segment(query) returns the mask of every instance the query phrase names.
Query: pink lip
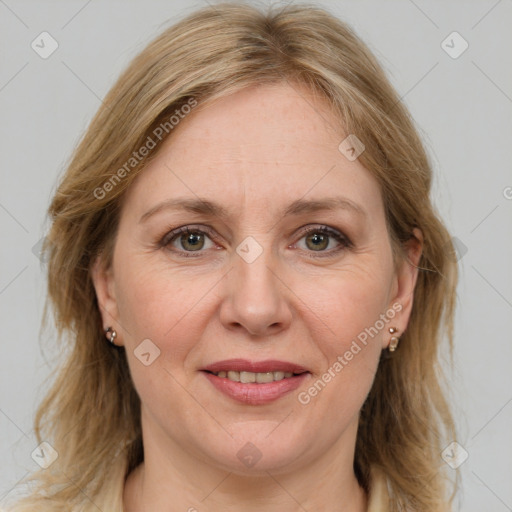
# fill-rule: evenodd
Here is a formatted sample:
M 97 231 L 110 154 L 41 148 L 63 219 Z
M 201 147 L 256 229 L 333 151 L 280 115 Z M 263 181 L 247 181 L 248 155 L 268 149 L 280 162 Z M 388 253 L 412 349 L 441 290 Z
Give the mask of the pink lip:
M 306 368 L 294 363 L 277 360 L 267 360 L 256 362 L 238 358 L 219 361 L 202 368 L 203 373 L 215 387 L 226 395 L 239 402 L 250 405 L 262 405 L 276 400 L 298 388 L 310 373 Z M 242 383 L 232 381 L 226 378 L 219 377 L 210 372 L 230 371 L 262 373 L 281 371 L 300 374 L 289 378 L 267 383 Z
M 219 377 L 211 373 L 204 371 L 203 373 L 214 386 L 220 391 L 231 398 L 241 403 L 248 405 L 261 405 L 269 403 L 280 398 L 298 388 L 311 373 L 305 372 L 299 375 L 277 381 L 266 383 L 245 383 L 235 382 L 228 379 Z M 214 370 L 218 372 L 224 370 Z M 245 370 L 249 372 L 255 370 Z
M 301 373 L 309 371 L 305 368 L 296 364 L 288 362 L 276 360 L 267 360 L 258 362 L 254 362 L 244 359 L 230 359 L 216 362 L 207 366 L 202 369 L 208 371 L 216 373 L 222 371 L 246 371 L 256 373 L 264 373 L 277 371 Z

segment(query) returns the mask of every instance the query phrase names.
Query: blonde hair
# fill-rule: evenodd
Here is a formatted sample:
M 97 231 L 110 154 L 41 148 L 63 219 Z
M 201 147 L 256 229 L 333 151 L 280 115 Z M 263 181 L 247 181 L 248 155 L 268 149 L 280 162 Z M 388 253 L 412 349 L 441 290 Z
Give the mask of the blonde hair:
M 34 428 L 38 441 L 48 441 L 60 454 L 53 464 L 25 479 L 38 485 L 17 504 L 15 510 L 62 511 L 122 510 L 108 491 L 143 461 L 139 399 L 131 380 L 124 349 L 115 349 L 106 341 L 91 275 L 91 265 L 99 254 L 110 265 L 121 204 L 127 188 L 159 150 L 152 151 L 128 168 L 126 164 L 168 118 L 188 104 L 203 104 L 251 85 L 286 81 L 290 85 L 304 85 L 327 103 L 347 134 L 355 134 L 366 146 L 359 159 L 380 183 L 391 242 L 397 261 L 404 256 L 403 244 L 411 238 L 414 226 L 421 229 L 424 241 L 410 322 L 393 357 L 383 354 L 372 388 L 362 408 L 353 467 L 362 486 L 369 491 L 371 465 L 386 473 L 391 491 L 391 510 L 437 511 L 450 509 L 454 494 L 448 497 L 449 481 L 440 455 L 444 439 L 455 440 L 455 426 L 443 389 L 438 350 L 444 336 L 452 354 L 455 293 L 458 271 L 450 236 L 436 213 L 429 198 L 433 170 L 409 114 L 372 53 L 350 28 L 324 9 L 308 5 L 273 7 L 264 12 L 250 5 L 225 3 L 200 9 L 163 32 L 134 59 L 109 92 L 77 148 L 48 210 L 53 223 L 45 245 L 48 256 L 48 295 L 64 354 L 58 375 L 37 411 Z

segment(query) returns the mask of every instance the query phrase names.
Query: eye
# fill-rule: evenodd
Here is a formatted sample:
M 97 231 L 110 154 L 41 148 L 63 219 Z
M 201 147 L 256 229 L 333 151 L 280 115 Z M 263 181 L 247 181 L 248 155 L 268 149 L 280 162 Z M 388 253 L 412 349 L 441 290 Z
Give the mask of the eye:
M 327 257 L 335 255 L 341 251 L 352 246 L 350 240 L 340 232 L 327 226 L 320 226 L 318 227 L 309 227 L 302 233 L 303 235 L 301 239 L 305 239 L 306 251 L 320 253 L 322 254 L 311 254 L 312 257 Z M 326 250 L 331 244 L 332 238 L 339 244 L 333 249 L 326 251 Z
M 197 257 L 201 255 L 202 249 L 211 249 L 216 247 L 211 238 L 214 234 L 208 227 L 197 228 L 193 226 L 184 226 L 166 233 L 159 243 L 159 247 L 164 247 L 173 252 L 184 257 Z M 336 255 L 343 250 L 353 246 L 348 238 L 338 231 L 327 226 L 311 226 L 302 231 L 300 240 L 305 239 L 305 251 L 309 253 L 320 253 L 318 254 L 310 254 L 311 257 L 327 257 Z M 332 240 L 337 241 L 337 246 L 327 250 L 332 244 Z
M 160 242 L 161 247 L 168 247 L 171 251 L 180 253 L 186 257 L 195 257 L 190 254 L 185 253 L 201 252 L 202 249 L 210 249 L 214 245 L 209 236 L 209 230 L 195 228 L 188 226 L 184 226 L 167 233 Z M 207 244 L 209 240 L 210 245 Z

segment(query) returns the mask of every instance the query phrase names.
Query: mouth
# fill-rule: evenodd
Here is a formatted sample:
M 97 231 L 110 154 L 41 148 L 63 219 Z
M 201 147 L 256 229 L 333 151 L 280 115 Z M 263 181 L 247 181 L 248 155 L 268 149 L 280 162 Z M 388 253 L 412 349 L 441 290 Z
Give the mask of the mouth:
M 254 383 L 262 384 L 279 381 L 284 379 L 288 379 L 301 374 L 310 372 L 305 371 L 297 372 L 272 371 L 268 372 L 257 372 L 241 371 L 230 370 L 226 371 L 221 371 L 215 372 L 205 371 L 220 378 L 225 378 L 233 382 L 237 382 L 245 384 Z
M 218 391 L 239 402 L 250 405 L 263 405 L 278 399 L 288 394 L 302 385 L 312 372 L 303 367 L 294 363 L 282 361 L 270 360 L 255 362 L 242 359 L 231 359 L 211 364 L 201 370 Z
M 227 378 L 236 382 L 249 383 L 259 382 L 263 383 L 277 381 L 305 373 L 310 372 L 304 367 L 295 363 L 277 360 L 252 361 L 245 359 L 232 359 L 215 362 L 201 369 L 222 378 Z

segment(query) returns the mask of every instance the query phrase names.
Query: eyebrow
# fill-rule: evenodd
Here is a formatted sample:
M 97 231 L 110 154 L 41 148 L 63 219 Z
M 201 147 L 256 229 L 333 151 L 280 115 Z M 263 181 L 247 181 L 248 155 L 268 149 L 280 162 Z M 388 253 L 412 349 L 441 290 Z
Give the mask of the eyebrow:
M 141 216 L 139 223 L 143 222 L 154 215 L 165 210 L 182 210 L 197 214 L 201 214 L 213 217 L 217 217 L 224 220 L 229 219 L 230 213 L 225 207 L 218 203 L 206 199 L 180 198 L 164 200 L 150 209 Z M 307 213 L 312 213 L 320 211 L 348 210 L 362 217 L 367 217 L 367 212 L 363 207 L 344 197 L 340 196 L 336 197 L 314 200 L 309 200 L 299 199 L 291 203 L 283 212 L 283 216 L 296 216 Z

